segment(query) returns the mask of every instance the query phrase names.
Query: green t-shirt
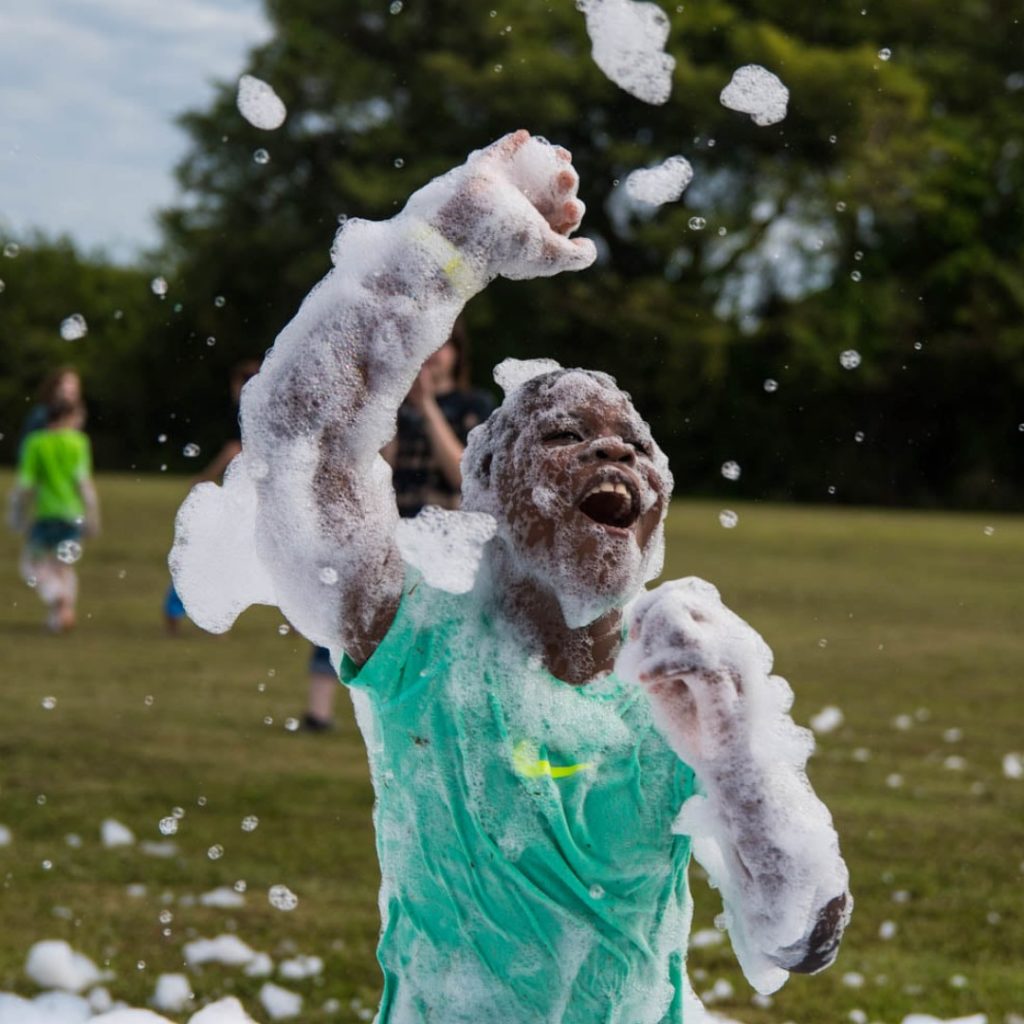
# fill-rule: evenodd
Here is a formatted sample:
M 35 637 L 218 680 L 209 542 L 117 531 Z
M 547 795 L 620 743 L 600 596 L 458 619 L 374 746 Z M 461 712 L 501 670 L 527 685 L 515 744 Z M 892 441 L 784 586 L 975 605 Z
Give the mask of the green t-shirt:
M 344 658 L 341 677 L 350 684 L 369 753 L 376 794 L 375 825 L 382 876 L 379 958 L 385 978 L 379 1024 L 666 1024 L 682 1022 L 683 972 L 691 909 L 686 878 L 690 840 L 672 833 L 672 821 L 695 786 L 691 770 L 679 761 L 653 727 L 648 700 L 639 688 L 611 676 L 577 688 L 556 679 L 478 611 L 474 595 L 453 597 L 410 578 L 394 623 L 377 651 L 360 671 Z
M 88 438 L 83 432 L 72 429 L 44 429 L 35 431 L 27 436 L 20 453 L 18 480 L 21 487 L 35 489 L 35 518 L 75 521 L 84 515 L 85 510 L 79 487 L 79 483 L 91 475 L 91 450 Z

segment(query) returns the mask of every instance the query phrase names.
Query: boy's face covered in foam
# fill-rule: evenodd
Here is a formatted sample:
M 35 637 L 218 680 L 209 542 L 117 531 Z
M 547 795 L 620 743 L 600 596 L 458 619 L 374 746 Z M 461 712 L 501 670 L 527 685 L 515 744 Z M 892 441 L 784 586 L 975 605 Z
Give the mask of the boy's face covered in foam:
M 547 389 L 513 405 L 509 449 L 494 458 L 492 482 L 503 522 L 499 528 L 529 576 L 554 590 L 569 626 L 581 627 L 629 598 L 660 571 L 662 548 L 661 525 L 671 487 L 666 460 L 625 394 L 610 384 L 574 371 L 560 377 Z

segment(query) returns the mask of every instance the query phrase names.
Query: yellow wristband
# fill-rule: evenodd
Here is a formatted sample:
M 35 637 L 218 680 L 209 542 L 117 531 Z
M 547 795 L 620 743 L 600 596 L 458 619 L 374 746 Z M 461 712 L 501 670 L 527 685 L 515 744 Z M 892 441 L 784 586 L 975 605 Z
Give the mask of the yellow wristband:
M 412 230 L 409 237 L 434 258 L 437 265 L 447 278 L 455 291 L 461 298 L 468 299 L 482 289 L 483 283 L 471 264 L 466 261 L 461 251 L 431 225 L 424 221 L 418 221 Z

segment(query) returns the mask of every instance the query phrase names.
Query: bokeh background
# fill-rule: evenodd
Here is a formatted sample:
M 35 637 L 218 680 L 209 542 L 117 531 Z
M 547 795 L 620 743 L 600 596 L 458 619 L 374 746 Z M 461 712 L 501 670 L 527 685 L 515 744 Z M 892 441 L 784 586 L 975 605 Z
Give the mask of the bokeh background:
M 116 971 L 115 992 L 142 1006 L 158 970 L 180 969 L 182 941 L 233 927 L 257 948 L 322 954 L 327 970 L 307 983 L 304 1019 L 358 1019 L 375 998 L 375 884 L 368 781 L 353 723 L 316 740 L 282 727 L 302 703 L 304 646 L 273 611 L 251 613 L 229 638 L 163 637 L 158 616 L 174 510 L 196 469 L 224 440 L 230 366 L 263 352 L 328 266 L 331 238 L 346 217 L 389 218 L 413 190 L 501 134 L 521 126 L 572 149 L 600 262 L 589 272 L 544 282 L 497 282 L 467 308 L 477 383 L 500 358 L 543 356 L 612 372 L 632 394 L 671 459 L 678 487 L 670 525 L 670 575 L 704 574 L 773 642 L 804 723 L 828 704 L 844 712 L 811 767 L 849 852 L 859 907 L 839 966 L 821 979 L 798 979 L 769 1006 L 753 1004 L 725 945 L 693 953 L 699 992 L 726 981 L 712 1000 L 750 1024 L 899 1021 L 916 1010 L 1017 1024 L 1024 1018 L 1024 799 L 1003 757 L 1021 750 L 1024 582 L 1024 146 L 1024 11 L 1004 0 L 804 3 L 710 0 L 664 3 L 676 65 L 670 101 L 653 108 L 621 92 L 592 62 L 583 17 L 571 1 L 195 0 L 180 4 L 42 1 L 31 10 L 0 4 L 0 461 L 13 464 L 21 421 L 46 370 L 69 362 L 83 373 L 107 529 L 82 560 L 83 622 L 70 638 L 43 637 L 34 596 L 16 579 L 17 538 L 4 539 L 0 597 L 5 709 L 0 715 L 0 818 L 14 837 L 0 852 L 0 988 L 32 992 L 22 966 L 30 942 L 61 935 Z M 791 91 L 788 118 L 763 129 L 717 100 L 734 68 L 753 62 L 774 70 Z M 650 211 L 631 205 L 620 184 L 629 171 L 682 153 L 697 172 L 681 202 Z M 97 827 L 110 814 L 157 841 L 156 823 L 176 805 L 188 808 L 177 853 L 167 860 L 101 847 Z M 280 130 L 258 131 L 235 108 L 236 79 L 246 71 L 271 83 L 290 111 Z M 192 978 L 197 1002 L 236 990 L 257 1015 L 256 979 L 211 969 Z M 229 914 L 196 904 L 201 889 L 250 879 L 250 902 Z M 291 916 L 267 908 L 266 887 L 285 880 L 301 897 Z M 86 318 L 88 334 L 69 343 L 58 328 L 73 313 Z M 709 929 L 717 907 L 704 887 L 697 926 Z M 261 828 L 243 838 L 237 821 L 254 813 Z M 718 524 L 723 505 L 739 513 L 736 529 Z M 727 459 L 742 467 L 738 480 L 722 476 Z

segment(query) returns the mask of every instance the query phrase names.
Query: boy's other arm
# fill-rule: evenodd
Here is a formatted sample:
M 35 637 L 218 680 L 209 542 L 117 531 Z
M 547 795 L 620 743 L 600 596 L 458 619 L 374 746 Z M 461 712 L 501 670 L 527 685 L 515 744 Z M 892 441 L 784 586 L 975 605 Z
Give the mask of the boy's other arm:
M 695 852 L 722 891 L 735 948 L 751 981 L 767 990 L 781 985 L 780 971 L 810 973 L 826 968 L 834 959 L 852 907 L 848 879 L 829 812 L 813 792 L 803 769 L 813 744 L 808 731 L 797 728 L 788 715 L 792 694 L 784 680 L 770 675 L 772 653 L 757 633 L 723 605 L 714 587 L 696 578 L 668 583 L 642 596 L 631 611 L 630 635 L 616 670 L 642 684 L 649 694 L 661 732 L 679 756 L 695 770 L 702 798 L 686 802 L 678 827 L 712 843 L 695 842 Z

